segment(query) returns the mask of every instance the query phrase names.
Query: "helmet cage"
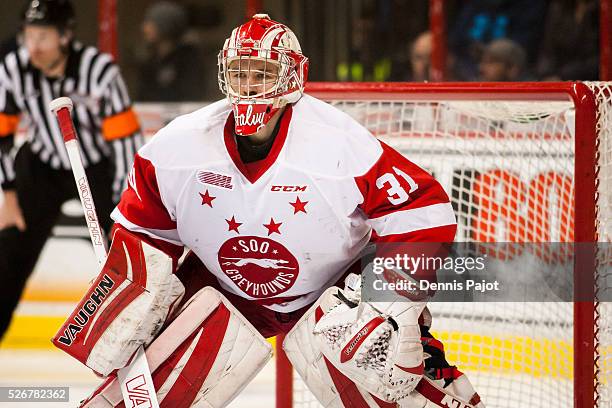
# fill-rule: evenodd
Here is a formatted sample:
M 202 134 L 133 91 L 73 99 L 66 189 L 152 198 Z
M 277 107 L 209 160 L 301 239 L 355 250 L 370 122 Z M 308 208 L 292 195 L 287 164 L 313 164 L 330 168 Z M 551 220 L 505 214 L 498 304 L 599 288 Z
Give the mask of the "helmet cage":
M 228 47 L 221 50 L 218 56 L 218 79 L 221 92 L 233 103 L 246 102 L 273 103 L 274 99 L 287 95 L 287 102 L 295 102 L 303 92 L 305 67 L 308 61 L 304 56 L 293 51 L 279 47 L 268 49 L 249 47 L 232 48 Z M 263 77 L 262 83 L 251 83 L 250 74 L 245 77 L 246 84 L 241 82 L 241 76 L 238 76 L 238 81 L 236 85 L 236 78 L 232 79 L 232 75 L 239 71 L 262 73 Z M 263 69 L 250 70 L 251 61 L 264 61 Z M 275 80 L 272 84 L 267 82 L 266 75 L 272 72 L 267 66 L 274 67 Z M 240 92 L 244 85 L 250 90 L 255 87 L 256 93 L 249 92 L 247 96 Z M 294 101 L 293 93 L 298 93 L 297 97 Z M 237 68 L 234 61 L 238 61 Z

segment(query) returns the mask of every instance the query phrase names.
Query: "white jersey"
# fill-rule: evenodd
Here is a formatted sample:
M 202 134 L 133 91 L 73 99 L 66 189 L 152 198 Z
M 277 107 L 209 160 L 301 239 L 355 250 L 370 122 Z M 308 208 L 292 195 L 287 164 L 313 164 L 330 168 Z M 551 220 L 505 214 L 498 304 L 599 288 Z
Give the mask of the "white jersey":
M 338 280 L 369 242 L 452 241 L 456 227 L 454 213 L 447 195 L 433 177 L 378 140 L 348 115 L 317 99 L 304 95 L 295 105 L 288 106 L 280 121 L 279 130 L 267 158 L 253 164 L 244 164 L 240 159 L 233 130 L 234 118 L 229 104 L 224 100 L 178 118 L 164 128 L 137 154 L 127 189 L 111 217 L 125 228 L 177 246 L 186 246 L 193 251 L 226 290 L 248 299 L 273 300 L 266 306 L 275 311 L 289 312 L 313 303 L 325 289 Z

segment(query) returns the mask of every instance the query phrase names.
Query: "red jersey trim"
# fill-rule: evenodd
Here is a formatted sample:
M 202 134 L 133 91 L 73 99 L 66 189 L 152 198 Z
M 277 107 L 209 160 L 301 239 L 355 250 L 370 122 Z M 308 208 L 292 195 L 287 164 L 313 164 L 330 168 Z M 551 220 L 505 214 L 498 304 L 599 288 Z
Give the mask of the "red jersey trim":
M 178 227 L 173 220 L 162 202 L 157 180 L 156 169 L 149 160 L 144 158 L 137 153 L 134 159 L 133 169 L 128 178 L 128 187 L 123 193 L 117 208 L 128 221 L 134 224 L 149 229 L 174 230 Z

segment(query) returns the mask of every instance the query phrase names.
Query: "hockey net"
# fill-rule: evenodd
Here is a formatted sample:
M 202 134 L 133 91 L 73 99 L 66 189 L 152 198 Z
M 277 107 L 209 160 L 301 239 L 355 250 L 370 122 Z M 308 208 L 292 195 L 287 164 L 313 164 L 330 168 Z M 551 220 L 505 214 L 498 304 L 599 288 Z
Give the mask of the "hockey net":
M 414 84 L 396 84 L 314 83 L 307 88 L 309 93 L 347 112 L 377 136 L 432 173 L 442 184 L 451 198 L 459 225 L 456 241 L 518 242 L 611 242 L 612 229 L 612 83 Z M 562 302 L 550 300 L 543 302 L 509 302 L 431 303 L 434 335 L 444 343 L 448 361 L 466 373 L 488 407 L 579 407 L 612 407 L 612 304 L 605 302 Z M 291 368 L 279 347 L 277 357 L 277 407 L 316 407 L 320 406 Z M 603 299 L 610 299 L 612 253 L 603 243 L 598 247 L 596 268 L 582 267 L 580 276 L 574 275 L 574 286 L 590 287 Z M 139 105 L 139 115 L 149 136 L 170 118 L 200 107 L 192 104 L 164 105 L 163 112 L 155 105 Z M 508 268 L 528 268 L 530 263 L 539 260 L 520 258 Z
M 612 99 L 610 83 L 517 84 L 313 84 L 308 92 L 347 112 L 377 136 L 432 173 L 442 183 L 452 200 L 459 224 L 457 241 L 515 242 L 610 242 L 612 235 Z M 434 335 L 444 343 L 448 361 L 467 373 L 487 407 L 611 407 L 612 306 L 605 302 L 562 302 L 550 300 L 545 302 L 431 303 Z M 596 270 L 584 268 L 591 276 L 574 277 L 574 285 L 592 286 L 603 299 L 610 286 L 611 253 L 604 244 L 598 246 Z M 319 406 L 298 378 L 281 365 L 278 369 L 278 388 L 285 391 L 292 388 L 291 400 L 279 401 L 278 406 Z M 531 261 L 524 258 L 508 268 L 528 268 Z

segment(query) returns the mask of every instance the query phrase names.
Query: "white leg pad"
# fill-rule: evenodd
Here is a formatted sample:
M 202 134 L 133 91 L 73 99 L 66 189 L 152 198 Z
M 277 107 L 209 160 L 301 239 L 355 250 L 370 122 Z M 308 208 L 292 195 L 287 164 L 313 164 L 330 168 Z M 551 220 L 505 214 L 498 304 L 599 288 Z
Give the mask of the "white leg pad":
M 272 355 L 271 346 L 226 298 L 213 288 L 205 287 L 190 299 L 170 325 L 157 337 L 146 350 L 146 356 L 151 370 L 160 405 L 176 408 L 201 407 L 213 408 L 224 407 L 246 386 L 265 365 Z M 100 387 L 96 391 L 82 406 L 87 407 L 115 407 L 123 401 L 117 378 L 113 376 Z
M 334 287 L 325 291 L 318 301 L 310 308 L 286 336 L 283 344 L 283 348 L 297 373 L 306 384 L 312 393 L 325 408 L 341 408 L 357 406 L 365 406 L 376 408 L 390 404 L 379 399 L 358 385 L 335 368 L 323 355 L 316 342 L 312 340 L 314 328 L 320 317 L 334 307 L 342 307 L 341 302 L 333 296 L 339 289 Z M 415 390 L 404 398 L 398 401 L 396 407 L 405 408 L 446 408 L 450 407 L 465 408 L 484 408 L 484 404 L 477 395 L 466 376 L 462 375 L 447 387 L 443 388 L 444 381 L 434 381 L 423 376 Z
M 380 401 L 362 388 L 357 385 L 339 371 L 324 357 L 313 338 L 313 330 L 321 315 L 327 312 L 333 307 L 340 304 L 339 300 L 332 295 L 338 291 L 338 287 L 332 287 L 325 291 L 318 301 L 310 308 L 287 335 L 283 343 L 283 348 L 297 373 L 322 405 L 327 408 L 341 408 L 355 406 L 366 406 L 374 408 L 380 408 Z
M 450 407 L 461 408 L 485 408 L 485 406 L 467 378 L 465 374 L 463 374 L 446 387 L 443 387 L 444 380 L 432 380 L 424 376 L 413 392 L 408 396 L 398 402 L 399 408 L 446 408 Z

